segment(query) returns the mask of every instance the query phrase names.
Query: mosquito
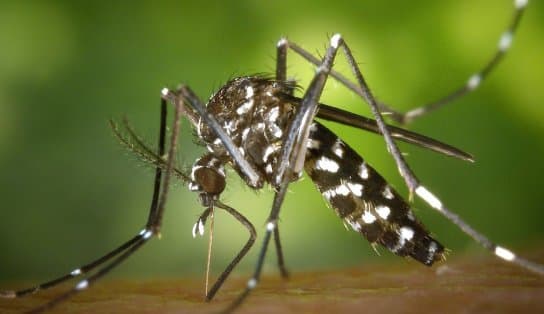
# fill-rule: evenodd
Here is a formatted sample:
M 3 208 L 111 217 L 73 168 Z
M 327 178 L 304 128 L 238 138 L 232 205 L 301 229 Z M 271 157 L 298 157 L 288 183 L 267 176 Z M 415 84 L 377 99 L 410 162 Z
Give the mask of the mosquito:
M 279 217 L 288 187 L 306 172 L 327 202 L 346 225 L 362 235 L 373 245 L 381 246 L 397 255 L 411 258 L 428 267 L 445 258 L 445 248 L 415 216 L 409 203 L 373 168 L 342 139 L 319 122 L 316 118 L 332 121 L 380 134 L 409 191 L 409 200 L 416 196 L 448 219 L 482 246 L 501 259 L 538 274 L 544 274 L 544 266 L 520 257 L 510 250 L 494 243 L 469 225 L 450 209 L 416 177 L 397 147 L 396 139 L 463 160 L 471 161 L 473 156 L 454 147 L 420 134 L 386 124 L 383 117 L 384 112 L 397 122 L 408 123 L 476 89 L 509 49 L 528 0 L 515 0 L 513 19 L 500 39 L 496 53 L 480 71 L 470 76 L 465 84 L 444 97 L 405 113 L 398 112 L 374 97 L 347 43 L 340 34 L 332 35 L 323 58 L 317 58 L 297 44 L 284 37 L 277 42 L 276 72 L 274 77 L 259 75 L 237 77 L 229 81 L 204 103 L 187 85 L 174 89 L 164 88 L 161 92 L 160 119 L 158 149 L 152 149 L 139 137 L 127 120 L 123 121 L 122 130 L 116 122 L 111 122 L 114 133 L 125 146 L 155 167 L 154 189 L 146 225 L 130 239 L 109 253 L 60 277 L 28 289 L 3 291 L 0 296 L 7 298 L 17 298 L 44 290 L 76 277 L 84 277 L 69 290 L 30 312 L 41 312 L 88 288 L 160 233 L 171 181 L 176 178 L 186 182 L 190 190 L 196 192 L 204 209 L 193 228 L 193 235 L 203 235 L 206 223 L 216 209 L 227 211 L 249 231 L 249 239 L 207 292 L 206 299 L 211 301 L 231 272 L 255 243 L 256 228 L 239 211 L 220 201 L 226 185 L 226 167 L 231 167 L 250 188 L 258 190 L 269 184 L 275 191 L 255 269 L 245 288 L 224 312 L 231 312 L 240 306 L 259 282 L 266 255 L 272 238 L 276 249 L 277 263 L 283 277 L 288 276 L 280 238 Z M 374 119 L 368 118 L 321 103 L 319 99 L 330 76 L 361 97 L 370 107 Z M 196 160 L 189 174 L 174 167 L 181 120 L 185 116 L 196 130 L 197 138 L 209 151 Z M 301 97 L 294 96 L 300 86 L 288 78 L 286 68 L 288 50 L 301 56 L 316 67 L 315 75 Z M 339 51 L 343 53 L 355 78 L 353 82 L 332 68 Z M 174 106 L 174 117 L 167 149 L 167 107 Z

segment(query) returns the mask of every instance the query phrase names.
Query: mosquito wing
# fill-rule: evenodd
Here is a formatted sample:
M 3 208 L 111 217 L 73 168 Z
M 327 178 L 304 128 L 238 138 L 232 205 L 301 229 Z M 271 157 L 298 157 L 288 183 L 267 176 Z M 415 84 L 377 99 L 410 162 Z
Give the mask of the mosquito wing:
M 467 161 L 473 162 L 475 158 L 470 154 L 465 152 L 460 149 L 421 134 L 416 133 L 408 130 L 390 125 L 387 125 L 391 135 L 395 139 L 403 141 L 407 143 L 419 146 L 439 153 L 448 156 Z M 320 103 L 317 115 L 318 118 L 347 125 L 378 134 L 381 134 L 377 125 L 377 122 L 373 119 L 362 116 L 334 107 Z M 294 104 L 299 104 L 301 100 L 297 97 L 290 95 L 284 95 L 284 97 Z

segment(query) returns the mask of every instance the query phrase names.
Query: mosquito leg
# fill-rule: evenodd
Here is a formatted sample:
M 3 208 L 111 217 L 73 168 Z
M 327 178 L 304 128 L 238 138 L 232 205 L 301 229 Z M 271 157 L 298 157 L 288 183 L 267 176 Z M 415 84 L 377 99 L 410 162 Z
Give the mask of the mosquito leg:
M 180 127 L 182 114 L 187 113 L 187 112 L 183 106 L 182 100 L 178 99 L 174 102 L 174 118 L 170 140 L 170 144 L 165 164 L 164 177 L 161 182 L 162 167 L 157 167 L 156 171 L 155 184 L 152 204 L 157 205 L 150 210 L 147 225 L 147 229 L 152 231 L 154 235 L 159 235 L 162 223 L 162 219 L 168 195 L 170 182 L 174 167 L 174 162 Z M 161 103 L 161 128 L 159 140 L 159 156 L 163 156 L 164 152 L 166 125 L 166 100 L 163 96 Z
M 139 234 L 135 243 L 128 248 L 120 255 L 109 264 L 101 268 L 94 274 L 76 284 L 74 288 L 43 305 L 31 311 L 31 313 L 39 313 L 54 306 L 75 294 L 85 289 L 108 273 L 135 252 L 153 236 L 159 234 L 169 186 L 169 180 L 173 171 L 173 166 L 177 140 L 179 132 L 181 116 L 184 109 L 180 101 L 175 101 L 175 113 L 170 144 L 164 175 L 164 179 L 162 180 L 163 171 L 161 167 L 157 167 L 155 175 L 153 196 L 151 203 L 151 207 L 146 228 Z M 167 108 L 165 99 L 161 99 L 161 117 L 159 139 L 159 156 L 164 155 L 165 147 L 166 120 Z
M 91 271 L 107 262 L 113 258 L 116 257 L 111 263 L 98 270 L 97 272 L 76 284 L 74 288 L 41 306 L 30 311 L 33 313 L 39 313 L 52 307 L 80 291 L 86 289 L 90 284 L 99 279 L 118 265 L 150 239 L 153 235 L 153 231 L 146 227 L 134 237 L 117 248 L 98 259 L 74 270 L 68 274 L 32 288 L 18 291 L 5 291 L 0 293 L 1 297 L 13 298 L 22 296 L 55 286 L 74 277 L 87 274 Z M 161 102 L 161 119 L 159 135 L 159 155 L 163 155 L 164 151 L 166 122 L 166 103 L 163 99 Z M 158 194 L 160 190 L 162 171 L 160 167 L 156 167 L 153 195 L 150 208 L 150 217 L 156 211 L 158 198 Z
M 41 313 L 49 309 L 62 302 L 81 291 L 86 289 L 93 283 L 108 273 L 131 255 L 150 239 L 152 235 L 150 231 L 146 231 L 144 235 L 139 237 L 135 243 L 120 255 L 116 258 L 109 264 L 102 268 L 98 270 L 98 272 L 88 277 L 88 278 L 77 283 L 75 287 L 53 299 L 41 306 L 33 309 L 26 313 Z
M 158 203 L 161 190 L 161 182 L 163 171 L 161 167 L 156 167 L 155 173 L 153 195 L 149 213 L 147 223 L 146 225 L 148 230 L 153 224 L 152 220 L 155 216 L 157 211 Z M 165 148 L 166 130 L 167 106 L 166 100 L 161 99 L 161 105 L 160 122 L 159 133 L 158 156 L 161 157 L 164 155 Z M 168 165 L 165 171 L 168 172 Z M 174 132 L 172 136 L 174 138 Z
M 392 116 L 397 122 L 404 123 L 409 123 L 418 118 L 427 114 L 432 111 L 436 110 L 453 101 L 478 88 L 483 80 L 487 77 L 492 70 L 495 69 L 511 46 L 515 32 L 518 28 L 519 22 L 524 12 L 528 0 L 514 0 L 515 10 L 511 21 L 507 28 L 502 34 L 499 40 L 497 50 L 489 61 L 477 72 L 468 78 L 465 84 L 443 97 L 422 106 L 412 109 L 405 113 L 395 112 Z M 382 107 L 387 107 L 382 102 Z
M 278 225 L 274 230 L 274 239 L 276 250 L 278 267 L 280 271 L 280 273 L 283 278 L 287 278 L 289 277 L 289 273 L 285 265 L 283 251 L 280 239 L 279 229 Z
M 254 227 L 249 220 L 247 220 L 244 216 L 234 209 L 216 200 L 215 206 L 225 210 L 241 223 L 245 227 L 248 229 L 250 236 L 247 242 L 235 257 L 221 274 L 214 284 L 208 292 L 206 296 L 206 301 L 210 301 L 215 295 L 225 281 L 228 277 L 234 268 L 247 253 L 253 245 L 256 238 L 256 232 Z
M 0 296 L 6 298 L 17 298 L 36 293 L 43 290 L 53 287 L 71 279 L 86 274 L 119 254 L 132 246 L 138 241 L 145 231 L 143 229 L 142 232 L 112 251 L 92 262 L 75 269 L 69 273 L 57 278 L 38 285 L 34 287 L 16 291 L 4 291 L 0 292 Z
M 287 58 L 288 42 L 285 38 L 281 38 L 278 42 L 276 48 L 277 53 L 276 60 L 276 80 L 281 81 L 286 81 L 287 77 L 286 73 L 287 69 L 286 65 L 287 63 Z M 274 228 L 274 240 L 276 249 L 277 261 L 278 266 L 280 273 L 283 278 L 286 278 L 290 275 L 286 267 L 285 262 L 284 256 L 279 233 L 279 228 Z M 291 95 L 293 91 L 286 91 Z
M 248 281 L 245 289 L 227 308 L 222 311 L 222 313 L 230 313 L 240 306 L 244 301 L 250 293 L 257 285 L 260 278 L 261 273 L 268 246 L 272 232 L 276 225 L 272 222 L 267 223 L 267 227 L 262 246 L 259 254 L 254 273 L 250 280 Z M 275 195 L 273 207 L 275 209 L 278 205 L 281 206 L 283 199 L 285 195 L 287 185 L 284 185 Z
M 417 107 L 405 113 L 394 110 L 391 106 L 376 100 L 376 104 L 382 113 L 387 113 L 389 117 L 398 122 L 403 124 L 408 123 L 459 98 L 468 93 L 473 91 L 479 87 L 482 81 L 500 62 L 511 46 L 513 38 L 528 2 L 528 0 L 514 0 L 514 4 L 515 10 L 510 23 L 499 39 L 497 50 L 490 60 L 482 67 L 480 71 L 470 76 L 466 83 L 462 86 L 435 101 L 430 102 L 422 106 Z M 283 45 L 287 46 L 296 53 L 314 65 L 319 66 L 320 60 L 304 49 L 296 44 L 288 41 L 284 39 Z M 345 76 L 333 69 L 330 73 L 331 76 L 358 95 L 365 98 L 363 91 L 355 84 Z

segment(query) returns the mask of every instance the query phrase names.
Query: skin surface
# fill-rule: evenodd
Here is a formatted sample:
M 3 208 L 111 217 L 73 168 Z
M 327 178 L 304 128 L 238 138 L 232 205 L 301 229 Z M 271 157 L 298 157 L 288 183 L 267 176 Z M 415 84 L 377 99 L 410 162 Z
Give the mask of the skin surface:
M 444 313 L 534 313 L 544 311 L 544 279 L 513 266 L 503 263 L 492 257 L 479 255 L 457 258 L 429 269 L 413 262 L 367 266 L 327 271 L 294 273 L 288 281 L 283 281 L 275 274 L 267 274 L 259 287 L 237 313 L 330 313 L 334 312 L 395 313 L 429 313 L 438 310 Z M 203 279 L 144 280 L 106 280 L 56 308 L 51 313 L 208 313 L 220 310 L 236 297 L 243 287 L 246 279 L 238 276 L 228 280 L 213 302 L 206 304 L 203 300 Z M 0 300 L 0 313 L 16 313 L 40 304 L 54 296 L 59 291 L 54 289 L 30 297 L 17 300 Z M 535 260 L 543 260 L 544 251 L 528 255 Z

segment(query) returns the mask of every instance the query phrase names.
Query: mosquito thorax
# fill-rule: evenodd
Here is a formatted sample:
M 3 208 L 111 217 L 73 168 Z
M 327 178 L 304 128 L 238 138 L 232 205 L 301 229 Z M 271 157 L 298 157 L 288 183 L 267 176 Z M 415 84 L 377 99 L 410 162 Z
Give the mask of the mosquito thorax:
M 294 105 L 289 102 L 285 96 L 290 94 L 295 86 L 293 82 L 283 82 L 259 76 L 247 76 L 233 79 L 228 82 L 211 97 L 207 104 L 207 110 L 219 123 L 238 148 L 242 154 L 260 175 L 260 181 L 255 185 L 248 184 L 254 188 L 261 188 L 265 182 L 271 183 L 280 158 L 279 154 L 282 146 L 282 138 L 285 131 L 294 114 Z M 201 122 L 198 126 L 198 135 L 206 145 L 210 153 L 223 162 L 231 164 L 236 171 L 248 182 L 243 174 L 227 153 L 221 141 L 207 125 Z

